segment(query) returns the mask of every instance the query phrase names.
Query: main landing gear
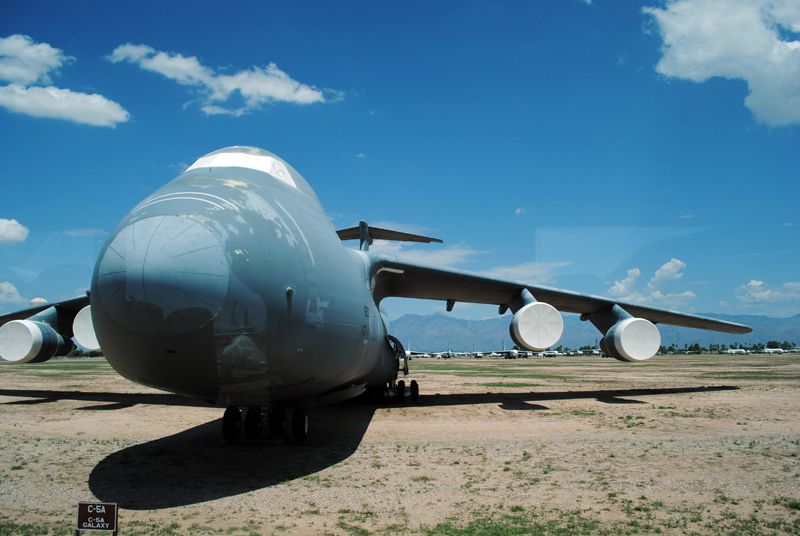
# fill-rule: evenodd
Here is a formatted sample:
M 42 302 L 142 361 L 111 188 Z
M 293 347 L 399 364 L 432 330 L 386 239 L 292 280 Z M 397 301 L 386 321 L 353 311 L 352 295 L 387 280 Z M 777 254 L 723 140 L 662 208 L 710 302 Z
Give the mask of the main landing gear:
M 411 380 L 410 384 L 407 387 L 404 380 L 400 380 L 395 382 L 389 382 L 385 390 L 384 395 L 387 400 L 397 403 L 403 403 L 409 400 L 416 403 L 419 399 L 419 387 L 416 380 Z
M 306 442 L 309 430 L 309 422 L 306 408 L 300 407 L 272 407 L 266 409 L 266 427 L 264 417 L 265 411 L 262 407 L 248 407 L 244 412 L 244 420 L 242 416 L 242 409 L 236 406 L 230 406 L 224 411 L 222 427 L 223 436 L 228 443 L 236 443 L 244 430 L 245 438 L 250 439 L 283 437 L 285 442 L 292 445 L 301 445 Z
M 402 403 L 409 399 L 413 402 L 419 401 L 419 387 L 416 380 L 412 380 L 407 389 L 405 380 L 396 381 L 397 373 L 393 378 L 387 382 L 384 392 L 384 397 L 389 400 L 398 403 Z M 387 341 L 394 354 L 398 364 L 398 372 L 402 371 L 404 377 L 409 374 L 408 359 L 408 354 L 398 339 L 390 335 L 387 335 Z

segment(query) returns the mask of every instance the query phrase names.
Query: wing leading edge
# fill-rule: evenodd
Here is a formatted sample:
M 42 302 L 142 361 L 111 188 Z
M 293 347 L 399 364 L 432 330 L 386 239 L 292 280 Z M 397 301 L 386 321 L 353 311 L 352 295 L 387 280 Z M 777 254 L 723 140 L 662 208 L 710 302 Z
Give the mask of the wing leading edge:
M 744 325 L 686 313 L 637 305 L 597 296 L 582 294 L 550 287 L 531 285 L 520 281 L 500 279 L 466 271 L 432 266 L 400 260 L 393 256 L 371 254 L 371 275 L 373 294 L 377 303 L 387 297 L 400 297 L 443 300 L 448 302 L 448 309 L 455 302 L 481 303 L 498 305 L 503 313 L 507 308 L 518 309 L 521 291 L 526 290 L 538 301 L 548 303 L 560 311 L 581 314 L 583 319 L 592 319 L 592 315 L 602 316 L 616 305 L 622 308 L 632 316 L 644 318 L 652 322 L 738 334 L 750 333 L 753 329 Z
M 75 298 L 58 302 L 46 303 L 22 310 L 0 316 L 0 326 L 14 320 L 21 320 L 29 318 L 48 309 L 53 308 L 60 314 L 65 314 L 73 318 L 83 308 L 89 304 L 89 296 L 82 296 Z

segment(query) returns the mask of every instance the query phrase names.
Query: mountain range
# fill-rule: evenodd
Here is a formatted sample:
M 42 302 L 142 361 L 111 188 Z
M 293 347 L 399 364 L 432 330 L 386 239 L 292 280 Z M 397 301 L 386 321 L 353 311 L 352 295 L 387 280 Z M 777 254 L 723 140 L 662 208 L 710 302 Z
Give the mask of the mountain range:
M 389 333 L 400 339 L 408 351 L 486 351 L 512 348 L 514 344 L 510 338 L 508 328 L 511 317 L 507 315 L 481 320 L 468 320 L 441 313 L 430 315 L 405 315 L 388 323 Z M 703 315 L 747 325 L 753 328 L 753 332 L 745 335 L 734 335 L 710 331 L 664 325 L 658 325 L 662 338 L 662 345 L 667 346 L 674 344 L 679 348 L 696 343 L 705 346 L 712 344 L 745 344 L 766 343 L 772 340 L 800 343 L 800 314 L 786 318 L 779 318 L 756 315 L 729 315 L 710 313 L 699 313 Z M 596 346 L 602 336 L 590 322 L 581 321 L 578 315 L 564 313 L 564 332 L 558 344 L 570 348 L 577 348 L 586 345 Z

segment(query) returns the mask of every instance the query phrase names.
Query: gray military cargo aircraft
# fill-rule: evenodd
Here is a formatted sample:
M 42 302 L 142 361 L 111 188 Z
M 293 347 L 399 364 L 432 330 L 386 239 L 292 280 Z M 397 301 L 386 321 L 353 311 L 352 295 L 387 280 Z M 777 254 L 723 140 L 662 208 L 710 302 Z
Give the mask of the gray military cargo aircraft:
M 743 325 L 457 270 L 412 262 L 368 251 L 374 239 L 422 242 L 442 242 L 434 238 L 373 227 L 362 221 L 358 226 L 335 232 L 312 188 L 296 170 L 274 154 L 254 147 L 226 147 L 201 157 L 176 178 L 136 205 L 118 224 L 99 254 L 88 295 L 0 316 L 0 356 L 11 362 L 39 362 L 70 352 L 73 337 L 83 347 L 101 349 L 116 372 L 135 382 L 225 407 L 222 432 L 228 441 L 258 435 L 265 414 L 267 429 L 293 443 L 303 443 L 308 433 L 307 408 L 337 402 L 369 392 L 399 401 L 419 398 L 419 384 L 397 378 L 408 373 L 405 349 L 388 332 L 377 307 L 386 296 L 446 300 L 448 312 L 456 302 L 495 304 L 501 314 L 511 309 L 510 336 L 520 347 L 539 351 L 557 343 L 564 325 L 559 311 L 578 313 L 601 331 L 603 351 L 621 361 L 643 361 L 655 355 L 661 342 L 655 322 L 743 334 L 752 330 Z M 342 240 L 360 240 L 360 250 L 343 247 Z

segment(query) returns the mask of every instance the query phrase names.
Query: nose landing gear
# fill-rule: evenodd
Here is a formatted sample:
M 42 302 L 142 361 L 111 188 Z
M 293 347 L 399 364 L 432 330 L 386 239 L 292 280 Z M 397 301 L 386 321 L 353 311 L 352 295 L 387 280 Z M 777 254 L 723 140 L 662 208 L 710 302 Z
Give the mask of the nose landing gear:
M 222 430 L 224 439 L 229 443 L 236 443 L 244 431 L 245 437 L 250 440 L 265 437 L 273 438 L 282 437 L 287 444 L 294 445 L 301 445 L 305 443 L 308 437 L 309 427 L 308 417 L 306 408 L 300 407 L 287 408 L 283 407 L 272 407 L 267 409 L 267 425 L 266 434 L 262 435 L 263 407 L 251 407 L 246 409 L 244 419 L 242 419 L 242 410 L 236 406 L 229 406 L 223 414 Z

